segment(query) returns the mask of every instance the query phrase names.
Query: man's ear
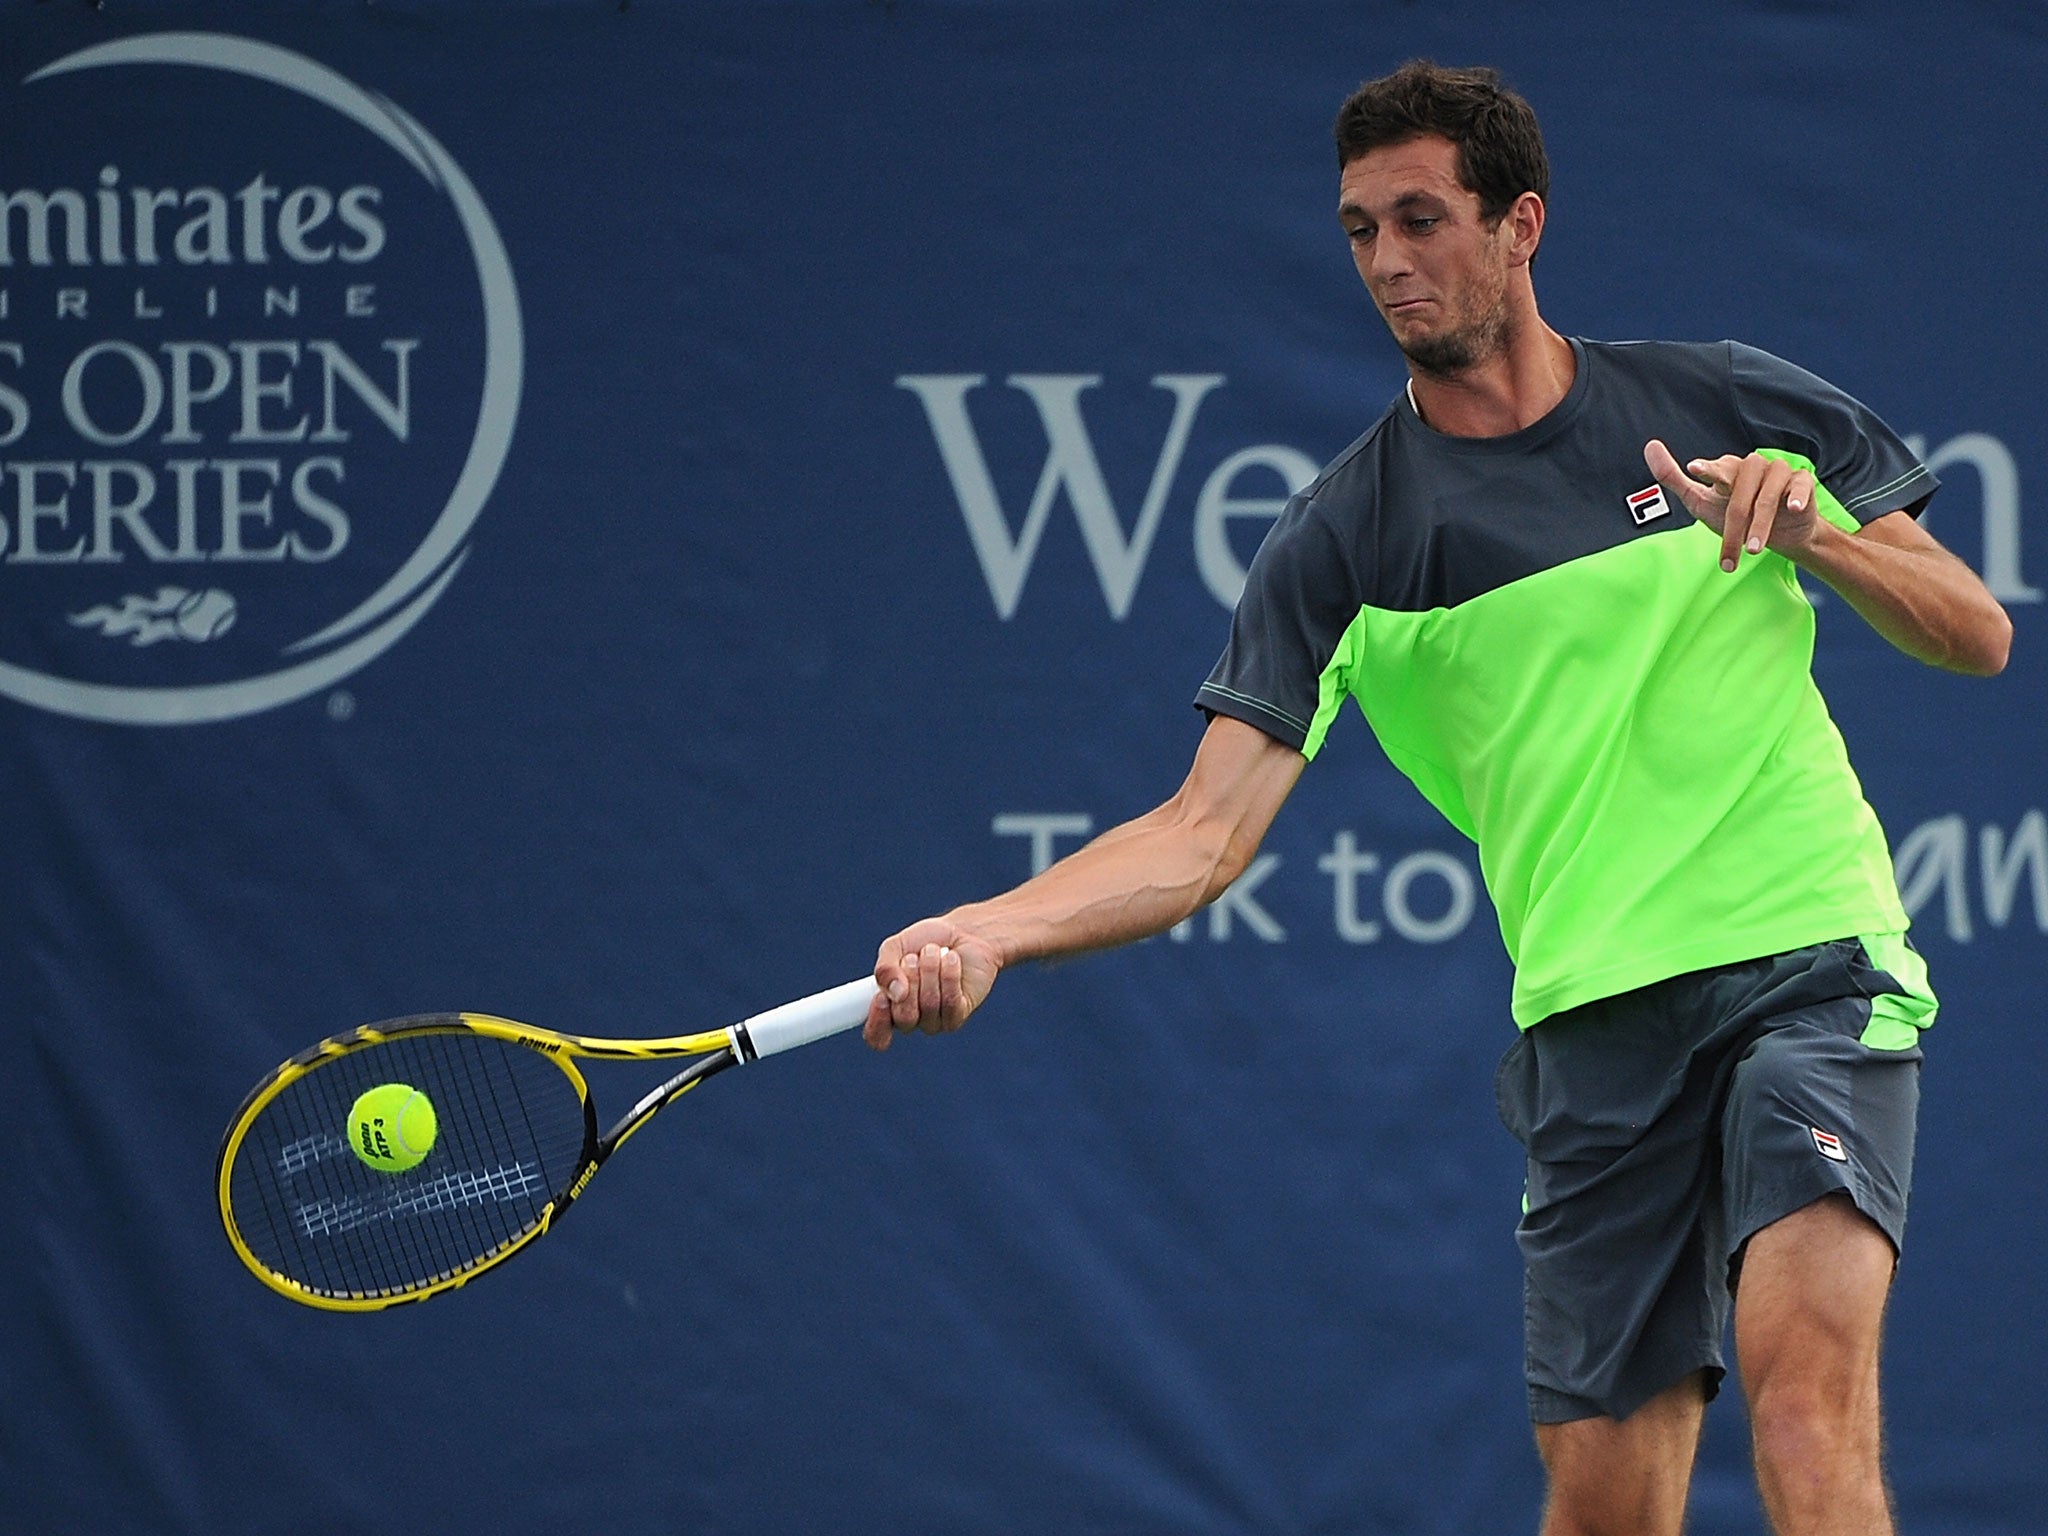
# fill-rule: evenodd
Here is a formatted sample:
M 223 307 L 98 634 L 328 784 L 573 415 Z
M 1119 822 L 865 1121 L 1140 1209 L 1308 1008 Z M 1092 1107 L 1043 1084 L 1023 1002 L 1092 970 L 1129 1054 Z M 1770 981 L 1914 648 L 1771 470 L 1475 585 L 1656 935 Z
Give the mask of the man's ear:
M 1547 214 L 1543 199 L 1534 191 L 1524 191 L 1503 215 L 1502 223 L 1509 232 L 1511 265 L 1526 265 L 1532 261 L 1540 242 Z

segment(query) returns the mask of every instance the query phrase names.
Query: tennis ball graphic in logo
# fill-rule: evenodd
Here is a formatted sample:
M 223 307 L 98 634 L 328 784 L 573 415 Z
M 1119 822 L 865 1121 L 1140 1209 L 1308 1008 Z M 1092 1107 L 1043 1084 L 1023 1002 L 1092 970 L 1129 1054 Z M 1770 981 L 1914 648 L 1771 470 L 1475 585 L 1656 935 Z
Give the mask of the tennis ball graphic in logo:
M 438 1117 L 428 1096 L 403 1083 L 387 1083 L 372 1087 L 357 1098 L 351 1108 L 347 1133 L 352 1150 L 367 1166 L 385 1173 L 402 1173 L 418 1165 L 431 1150 L 438 1134 Z
M 210 588 L 199 592 L 188 593 L 179 603 L 175 612 L 175 626 L 184 639 L 201 642 L 217 639 L 231 629 L 237 613 L 237 605 L 232 595 L 222 590 Z

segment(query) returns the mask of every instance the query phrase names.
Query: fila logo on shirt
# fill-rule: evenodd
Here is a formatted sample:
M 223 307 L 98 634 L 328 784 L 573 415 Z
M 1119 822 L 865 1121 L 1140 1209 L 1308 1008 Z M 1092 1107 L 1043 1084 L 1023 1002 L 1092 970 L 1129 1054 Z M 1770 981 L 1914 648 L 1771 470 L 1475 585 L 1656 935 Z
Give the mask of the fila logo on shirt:
M 1814 1127 L 1809 1127 L 1816 1148 L 1821 1155 L 1833 1161 L 1845 1164 L 1848 1160 L 1846 1152 L 1839 1137 Z
M 1635 523 L 1640 526 L 1668 514 L 1670 510 L 1661 484 L 1654 484 L 1629 495 L 1626 499 L 1628 508 Z

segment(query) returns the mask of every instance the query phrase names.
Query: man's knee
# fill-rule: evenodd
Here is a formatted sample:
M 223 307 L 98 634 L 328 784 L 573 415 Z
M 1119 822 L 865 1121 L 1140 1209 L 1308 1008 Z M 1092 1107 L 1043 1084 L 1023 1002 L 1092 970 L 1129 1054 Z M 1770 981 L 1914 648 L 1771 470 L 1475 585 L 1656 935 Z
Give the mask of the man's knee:
M 1752 1437 L 1758 1459 L 1797 1463 L 1821 1456 L 1877 1454 L 1880 1418 L 1876 1359 L 1872 1359 L 1814 1370 L 1780 1370 L 1761 1377 L 1747 1392 Z
M 1876 1357 L 1872 1354 L 1844 1388 L 1837 1369 L 1782 1369 L 1767 1373 L 1750 1392 L 1750 1428 L 1758 1485 L 1775 1528 L 1786 1532 L 1847 1531 L 1882 1536 L 1893 1529 L 1889 1494 L 1884 1481 Z
M 1680 1530 L 1704 1412 L 1705 1394 L 1700 1376 L 1695 1374 L 1658 1396 L 1625 1420 L 1598 1418 L 1537 1427 L 1537 1440 L 1551 1485 L 1542 1532 L 1547 1536 L 1674 1536 Z

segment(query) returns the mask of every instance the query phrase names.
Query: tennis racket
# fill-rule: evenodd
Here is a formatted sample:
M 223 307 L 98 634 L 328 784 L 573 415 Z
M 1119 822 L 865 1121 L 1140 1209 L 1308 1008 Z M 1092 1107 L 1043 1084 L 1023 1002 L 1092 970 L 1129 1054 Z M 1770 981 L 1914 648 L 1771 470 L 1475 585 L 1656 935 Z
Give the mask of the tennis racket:
M 242 1260 L 267 1286 L 296 1302 L 337 1311 L 375 1310 L 449 1291 L 517 1254 L 559 1220 L 611 1154 L 662 1108 L 724 1069 L 851 1029 L 865 1020 L 876 985 L 864 977 L 711 1032 L 645 1040 L 604 1039 L 561 1034 L 488 1015 L 465 1013 L 419 1015 L 360 1027 L 301 1051 L 263 1078 L 245 1099 L 225 1134 L 216 1168 L 219 1206 L 229 1241 Z M 358 1156 L 350 1135 L 351 1109 L 361 1094 L 389 1082 L 407 1085 L 430 1100 L 437 1126 L 426 1155 L 404 1171 L 386 1172 Z M 612 1128 L 600 1135 L 595 1103 L 575 1059 L 653 1060 L 686 1056 L 698 1059 L 642 1096 Z

